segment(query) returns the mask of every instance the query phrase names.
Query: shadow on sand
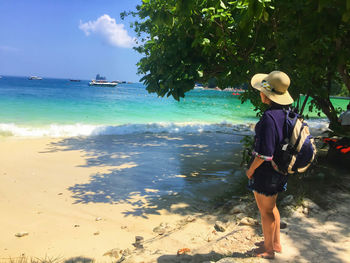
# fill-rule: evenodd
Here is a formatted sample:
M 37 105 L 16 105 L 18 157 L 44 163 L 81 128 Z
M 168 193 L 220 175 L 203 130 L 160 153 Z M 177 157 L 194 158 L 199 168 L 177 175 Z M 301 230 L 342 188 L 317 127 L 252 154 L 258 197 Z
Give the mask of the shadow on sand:
M 146 218 L 151 214 L 159 214 L 158 210 L 165 209 L 174 213 L 186 215 L 194 211 L 208 213 L 212 200 L 223 195 L 228 192 L 232 196 L 237 191 L 246 192 L 242 187 L 243 169 L 239 166 L 240 158 L 241 138 L 233 135 L 208 133 L 199 135 L 189 134 L 147 134 L 77 138 L 64 139 L 48 146 L 48 152 L 78 150 L 83 152 L 86 163 L 83 167 L 108 167 L 108 172 L 92 174 L 88 183 L 74 185 L 69 188 L 76 203 L 113 203 L 125 202 L 132 205 L 132 210 L 124 212 L 125 216 L 138 216 Z M 290 182 L 291 186 L 286 194 L 282 194 L 280 198 L 295 191 L 302 189 L 305 197 L 328 196 L 320 201 L 327 210 L 326 215 L 312 215 L 313 220 L 297 217 L 290 219 L 288 228 L 284 232 L 294 250 L 290 254 L 284 253 L 276 256 L 275 262 L 347 262 L 337 256 L 346 248 L 328 245 L 333 240 L 337 241 L 342 237 L 350 235 L 350 215 L 347 208 L 335 206 L 340 203 L 349 204 L 349 183 L 340 189 L 338 184 L 332 185 L 326 175 L 321 178 L 320 173 L 337 173 L 336 168 L 330 168 L 326 165 L 312 172 L 318 175 L 311 180 L 307 180 L 291 178 Z M 213 251 L 206 254 L 182 255 L 163 255 L 159 257 L 157 262 L 202 262 L 203 258 L 211 260 L 218 260 L 225 256 Z M 242 252 L 236 251 L 233 246 L 229 257 L 245 259 L 251 256 L 251 251 Z M 188 206 L 171 210 L 172 205 L 182 203 Z M 319 226 L 330 224 L 334 225 L 334 229 L 328 230 Z M 332 194 L 332 191 L 341 191 L 340 194 Z M 350 245 L 349 238 L 344 245 Z M 320 228 L 315 230 L 315 226 Z
M 47 152 L 79 150 L 83 152 L 86 163 L 83 167 L 107 167 L 108 172 L 92 174 L 88 183 L 74 185 L 69 188 L 76 203 L 112 203 L 125 202 L 134 206 L 133 210 L 125 212 L 125 215 L 141 216 L 145 217 L 149 214 L 157 214 L 159 209 L 168 209 L 173 204 L 184 203 L 191 204 L 198 204 L 197 209 L 205 211 L 205 204 L 214 198 L 231 189 L 237 180 L 237 174 L 241 174 L 242 169 L 239 165 L 240 159 L 240 137 L 226 134 L 205 133 L 203 134 L 187 134 L 183 135 L 173 134 L 147 134 L 69 138 L 51 144 Z M 180 209 L 176 213 L 181 213 Z

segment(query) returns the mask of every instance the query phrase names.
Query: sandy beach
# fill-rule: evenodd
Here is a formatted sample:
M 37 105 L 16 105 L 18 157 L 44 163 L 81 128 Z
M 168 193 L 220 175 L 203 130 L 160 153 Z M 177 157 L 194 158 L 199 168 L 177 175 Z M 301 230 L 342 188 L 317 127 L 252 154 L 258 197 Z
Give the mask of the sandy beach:
M 243 171 L 240 167 L 240 137 L 224 134 L 171 135 L 167 134 L 140 134 L 138 135 L 59 138 L 2 138 L 0 152 L 0 209 L 1 213 L 0 262 L 7 262 L 9 258 L 17 258 L 23 255 L 27 258 L 56 258 L 63 262 L 115 262 L 124 256 L 124 262 L 192 262 L 217 261 L 221 258 L 233 256 L 235 261 L 224 262 L 261 262 L 265 260 L 249 257 L 248 251 L 254 247 L 254 243 L 262 239 L 255 206 L 252 200 L 234 196 L 232 201 L 215 208 L 212 200 L 223 195 L 242 180 Z M 289 226 L 282 233 L 283 253 L 276 256 L 275 262 L 350 262 L 350 234 L 349 193 L 334 194 L 329 196 L 334 202 L 333 209 L 328 210 L 308 208 L 295 209 L 288 218 L 282 218 Z M 241 224 L 239 216 L 230 209 L 242 203 L 246 204 L 244 214 L 255 221 L 251 224 Z M 135 246 L 135 236 L 143 237 L 142 248 Z M 221 231 L 214 227 L 217 221 L 225 223 L 225 230 Z M 188 248 L 187 255 L 177 255 L 179 249 Z

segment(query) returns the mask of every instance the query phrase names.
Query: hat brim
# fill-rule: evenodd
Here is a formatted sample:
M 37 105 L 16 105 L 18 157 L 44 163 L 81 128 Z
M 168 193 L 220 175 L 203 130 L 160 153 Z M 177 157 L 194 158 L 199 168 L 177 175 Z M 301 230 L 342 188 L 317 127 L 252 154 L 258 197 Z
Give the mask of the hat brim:
M 254 75 L 251 80 L 251 85 L 253 88 L 258 90 L 264 93 L 269 99 L 278 104 L 283 105 L 288 105 L 293 103 L 294 101 L 292 97 L 290 95 L 288 91 L 287 91 L 283 94 L 276 94 L 275 92 L 271 91 L 268 90 L 262 87 L 261 86 L 261 82 L 269 75 L 260 73 L 255 75 Z

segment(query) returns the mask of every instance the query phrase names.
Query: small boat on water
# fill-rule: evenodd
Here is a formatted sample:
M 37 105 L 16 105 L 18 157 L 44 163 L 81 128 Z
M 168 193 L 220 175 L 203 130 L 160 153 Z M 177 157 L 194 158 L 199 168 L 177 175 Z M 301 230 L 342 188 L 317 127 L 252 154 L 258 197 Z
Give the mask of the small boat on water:
M 108 87 L 114 87 L 118 85 L 118 83 L 119 82 L 115 81 L 110 82 L 106 80 L 106 77 L 103 77 L 99 75 L 101 74 L 97 74 L 96 77 L 96 79 L 91 81 L 90 83 L 89 81 L 89 86 L 93 86 Z
M 27 79 L 32 80 L 42 80 L 42 78 L 37 76 L 31 76 Z
M 93 81 L 89 82 L 89 86 L 94 86 L 109 87 L 114 87 L 118 85 L 118 83 L 114 82 L 109 82 L 105 80 L 91 80 Z
M 204 85 L 200 83 L 195 83 L 194 89 L 204 89 Z
M 71 82 L 80 82 L 82 80 L 74 79 L 70 79 Z

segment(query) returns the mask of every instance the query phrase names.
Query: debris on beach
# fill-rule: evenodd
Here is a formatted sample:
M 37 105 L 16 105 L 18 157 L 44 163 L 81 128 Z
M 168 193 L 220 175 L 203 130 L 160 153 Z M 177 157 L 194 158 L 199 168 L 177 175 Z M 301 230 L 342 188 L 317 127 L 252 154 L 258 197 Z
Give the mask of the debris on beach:
M 122 250 L 118 248 L 113 248 L 115 249 L 112 249 L 103 254 L 103 256 L 109 256 L 113 258 L 118 259 L 121 257 Z
M 258 221 L 250 217 L 244 217 L 240 222 L 241 225 L 245 225 L 250 226 L 258 225 Z
M 235 219 L 238 221 L 242 220 L 245 216 L 246 218 L 246 214 L 243 213 L 239 213 L 235 215 Z
M 162 223 L 158 226 L 153 229 L 153 232 L 157 233 L 158 235 L 162 235 L 166 233 L 169 229 L 170 231 L 170 225 L 169 227 L 168 223 L 164 223 L 164 222 Z
M 144 248 L 143 246 L 144 238 L 141 236 L 135 236 L 135 243 L 133 243 L 133 246 L 138 249 L 142 249 Z
M 306 207 L 305 206 L 302 210 L 302 213 L 306 215 L 310 214 L 309 213 L 309 209 Z
M 320 209 L 320 207 L 315 203 L 311 200 L 307 198 L 304 198 L 302 202 L 302 206 L 305 208 L 310 209 L 308 210 L 319 211 Z
M 284 229 L 288 227 L 286 226 L 288 226 L 286 222 L 282 221 L 280 221 L 280 229 Z
M 220 232 L 224 232 L 226 231 L 226 227 L 225 223 L 224 223 L 220 221 L 216 221 L 214 227 L 216 231 Z
M 193 216 L 187 216 L 185 220 L 185 221 L 189 223 L 189 222 L 193 222 L 197 219 Z
M 178 257 L 180 255 L 181 255 L 189 253 L 191 250 L 188 248 L 181 248 L 183 249 L 179 249 L 177 252 Z
M 23 237 L 29 235 L 29 233 L 27 232 L 19 232 L 14 235 L 17 237 Z
M 97 231 L 92 234 L 94 235 L 99 235 L 100 233 L 101 232 Z
M 127 262 L 126 259 L 128 257 L 132 254 L 131 250 L 129 248 L 125 249 L 113 248 L 115 249 L 112 249 L 103 254 L 103 256 L 108 256 L 113 258 L 117 260 L 116 262 Z M 131 260 L 130 262 L 132 262 Z
M 73 226 L 76 228 L 81 226 L 77 224 L 76 224 Z
M 184 219 L 182 219 L 177 222 L 176 225 L 175 229 L 177 229 L 177 230 L 182 228 L 189 223 L 191 223 L 197 220 L 196 219 L 194 216 L 188 216 Z M 166 223 L 166 227 L 167 229 L 165 230 L 171 231 L 169 230 L 174 230 L 173 228 Z
M 230 214 L 237 214 L 246 212 L 247 208 L 247 205 L 245 204 L 241 204 L 236 206 L 235 206 L 231 209 Z
M 216 230 L 213 230 L 211 231 L 206 235 L 205 240 L 205 241 L 210 242 L 218 237 L 216 236 L 218 235 Z
M 95 221 L 101 221 L 103 219 L 101 217 L 97 217 L 96 219 L 95 217 Z

